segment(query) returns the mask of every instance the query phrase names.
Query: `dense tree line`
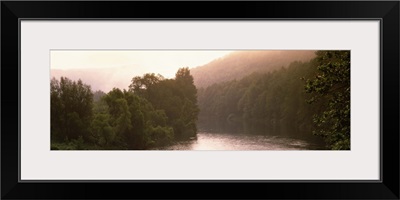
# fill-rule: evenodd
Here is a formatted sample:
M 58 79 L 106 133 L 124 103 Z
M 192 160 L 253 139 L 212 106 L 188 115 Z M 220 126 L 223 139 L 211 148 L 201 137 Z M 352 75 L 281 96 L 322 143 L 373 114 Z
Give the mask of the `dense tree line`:
M 193 79 L 188 68 L 180 68 L 176 74 L 175 79 L 164 79 L 161 75 L 147 74 L 141 77 L 134 77 L 128 91 L 115 88 L 106 94 L 101 91 L 92 92 L 89 85 L 84 84 L 80 80 L 76 82 L 62 76 L 59 80 L 53 78 L 51 82 L 51 131 L 52 149 L 147 149 L 153 147 L 167 145 L 176 140 L 187 139 L 195 137 L 197 132 L 196 122 L 198 113 L 196 88 L 193 84 Z
M 258 131 L 263 131 L 267 133 L 303 133 L 312 129 L 313 112 L 314 114 L 318 106 L 311 106 L 306 102 L 307 96 L 304 86 L 304 81 L 301 80 L 302 77 L 311 77 L 314 71 L 311 67 L 312 63 L 293 62 L 289 67 L 267 73 L 254 73 L 240 80 L 235 80 L 210 86 L 205 89 L 199 89 L 200 123 L 202 127 L 214 128 L 229 128 L 239 131 L 253 132 Z
M 200 88 L 198 92 L 198 98 L 200 110 L 199 119 L 199 126 L 206 129 L 252 132 L 261 132 L 267 134 L 271 133 L 294 137 L 311 138 L 315 135 L 319 135 L 325 138 L 327 149 L 350 149 L 350 51 L 319 51 L 316 58 L 308 62 L 293 62 L 289 66 L 266 73 L 254 73 L 239 80 L 235 80 L 214 84 L 206 88 Z
M 211 129 L 218 131 L 242 132 L 285 135 L 291 137 L 312 138 L 318 135 L 325 139 L 326 147 L 330 149 L 350 149 L 350 51 L 317 51 L 315 58 L 307 62 L 293 62 L 288 66 L 266 72 L 256 72 L 238 79 L 227 81 L 222 80 L 205 88 L 196 89 L 193 77 L 188 67 L 179 69 L 174 79 L 166 79 L 162 76 L 152 73 L 137 77 L 133 77 L 128 90 L 113 89 L 107 93 L 100 91 L 92 92 L 90 86 L 85 84 L 81 81 L 73 81 L 65 77 L 51 79 L 51 131 L 52 149 L 146 149 L 170 144 L 177 140 L 181 140 L 195 138 L 197 133 L 196 121 L 199 115 L 198 126 L 203 129 Z

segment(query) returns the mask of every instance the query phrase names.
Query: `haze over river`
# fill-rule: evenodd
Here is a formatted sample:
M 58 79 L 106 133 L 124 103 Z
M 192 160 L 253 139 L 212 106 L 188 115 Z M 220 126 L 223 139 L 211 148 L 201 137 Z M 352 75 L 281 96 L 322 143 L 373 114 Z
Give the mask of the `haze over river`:
M 261 135 L 241 134 L 237 133 L 233 134 L 225 133 L 215 133 L 201 131 L 197 133 L 197 138 L 189 141 L 184 141 L 178 142 L 173 145 L 156 149 L 161 150 L 240 150 L 238 151 L 247 150 L 313 150 L 324 149 L 324 147 L 319 144 L 313 143 L 303 140 L 291 138 L 287 138 L 278 136 Z

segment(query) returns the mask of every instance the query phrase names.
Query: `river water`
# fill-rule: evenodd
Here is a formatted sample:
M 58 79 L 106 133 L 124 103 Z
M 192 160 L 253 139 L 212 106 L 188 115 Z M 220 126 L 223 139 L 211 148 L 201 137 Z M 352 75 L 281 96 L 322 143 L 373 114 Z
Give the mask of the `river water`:
M 155 149 L 156 150 L 241 150 L 239 151 L 246 150 L 312 150 L 323 149 L 323 147 L 319 145 L 303 140 L 276 136 L 260 135 L 238 134 L 219 133 L 199 132 L 197 134 L 197 138 L 189 141 L 184 141 L 178 142 L 173 145 Z

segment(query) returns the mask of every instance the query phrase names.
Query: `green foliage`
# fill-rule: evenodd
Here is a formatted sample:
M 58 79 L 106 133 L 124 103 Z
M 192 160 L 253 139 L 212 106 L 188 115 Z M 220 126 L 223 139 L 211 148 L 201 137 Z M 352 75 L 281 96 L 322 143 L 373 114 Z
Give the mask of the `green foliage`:
M 93 141 L 95 141 L 98 145 L 103 146 L 107 146 L 110 144 L 114 143 L 116 138 L 116 135 L 114 130 L 109 123 L 109 117 L 111 117 L 107 114 L 98 113 L 92 122 L 91 127 L 92 127 L 92 131 Z
M 130 91 L 132 91 L 139 96 L 148 100 L 157 112 L 162 112 L 155 115 L 162 117 L 155 120 L 161 123 L 165 121 L 166 125 L 172 127 L 176 139 L 185 139 L 196 136 L 197 131 L 196 122 L 199 111 L 197 104 L 197 90 L 193 83 L 193 79 L 188 68 L 180 68 L 176 74 L 175 79 L 165 79 L 161 76 L 156 76 L 153 74 L 147 74 L 142 77 L 135 77 L 132 81 L 130 88 Z
M 93 93 L 92 93 L 89 85 L 84 85 L 80 79 L 76 82 L 62 76 L 59 81 L 54 78 L 51 81 L 51 121 L 51 126 L 52 140 L 61 141 L 65 138 L 72 139 L 78 139 L 78 137 L 83 137 L 83 139 L 87 139 L 90 135 L 90 124 L 93 114 L 92 110 L 93 106 Z
M 62 143 L 52 143 L 51 148 L 51 150 L 88 150 L 89 148 L 84 144 L 84 140 L 83 140 L 82 136 L 81 136 L 77 138 L 79 139 L 67 140 Z
M 291 136 L 300 136 L 300 133 L 310 133 L 313 127 L 312 118 L 314 108 L 307 104 L 305 100 L 307 95 L 303 88 L 304 84 L 300 77 L 309 77 L 316 71 L 312 69 L 313 63 L 311 62 L 304 63 L 300 62 L 294 62 L 286 68 L 264 74 L 258 73 L 254 73 L 239 80 L 235 80 L 212 85 L 204 89 L 200 89 L 198 95 L 199 106 L 200 108 L 199 121 L 202 128 L 211 128 L 215 130 L 221 128 L 223 132 L 227 129 L 230 131 L 261 132 L 268 134 L 284 134 L 291 133 Z
M 198 112 L 197 103 L 197 90 L 193 83 L 193 79 L 188 68 L 178 69 L 175 79 L 165 79 L 160 75 L 146 74 L 142 77 L 134 77 L 128 91 L 114 88 L 106 94 L 101 91 L 97 91 L 87 97 L 80 93 L 85 92 L 87 87 L 79 80 L 77 84 L 63 77 L 60 81 L 53 79 L 51 83 L 52 129 L 52 134 L 59 137 L 52 137 L 52 144 L 51 149 L 56 150 L 105 149 L 144 149 L 171 144 L 177 139 L 185 139 L 196 135 L 196 123 Z M 82 100 L 79 96 L 84 96 L 86 101 L 91 99 L 91 103 L 79 101 L 65 104 L 64 99 L 69 100 L 74 98 L 78 96 L 77 100 Z M 62 132 L 61 125 L 67 131 Z M 69 109 L 68 113 L 63 112 Z
M 102 97 L 106 95 L 105 94 L 103 91 L 99 90 L 95 91 L 93 94 L 93 98 L 94 102 L 99 102 Z
M 261 131 L 265 133 L 284 134 L 289 134 L 294 137 L 307 137 L 313 132 L 317 135 L 324 136 L 328 149 L 350 149 L 350 51 L 317 51 L 315 59 L 305 63 L 299 62 L 293 62 L 287 67 L 267 73 L 254 73 L 239 80 L 218 83 L 199 90 L 198 95 L 199 106 L 200 108 L 199 121 L 201 128 L 226 129 L 231 128 L 236 131 L 239 126 L 239 131 Z
M 151 88 L 153 85 L 157 84 L 165 78 L 163 76 L 159 74 L 155 75 L 154 73 L 148 73 L 143 76 L 144 77 L 137 76 L 133 78 L 132 77 L 131 83 L 129 86 L 129 91 L 134 92 L 138 94 L 142 94 L 143 95 L 147 89 Z
M 350 149 L 350 51 L 318 51 L 316 61 L 318 64 L 318 74 L 312 79 L 307 80 L 305 88 L 308 93 L 312 93 L 314 96 L 309 101 L 311 104 L 321 100 L 326 101 L 324 106 L 325 108 L 321 113 L 315 116 L 314 121 L 317 125 L 318 129 L 315 133 L 324 137 L 331 148 L 335 150 Z
M 186 67 L 184 68 L 180 68 L 177 72 L 175 78 L 176 83 L 179 88 L 180 92 L 182 97 L 187 98 L 191 103 L 192 101 L 194 105 L 195 104 L 197 103 L 197 98 L 196 93 L 197 95 L 197 90 L 194 84 L 194 80 L 192 75 L 190 74 L 190 70 Z
M 159 126 L 153 127 L 154 126 L 149 126 L 146 130 L 147 133 L 151 139 L 148 144 L 150 146 L 161 146 L 169 144 L 174 138 L 174 133 L 172 128 L 170 127 L 163 127 Z

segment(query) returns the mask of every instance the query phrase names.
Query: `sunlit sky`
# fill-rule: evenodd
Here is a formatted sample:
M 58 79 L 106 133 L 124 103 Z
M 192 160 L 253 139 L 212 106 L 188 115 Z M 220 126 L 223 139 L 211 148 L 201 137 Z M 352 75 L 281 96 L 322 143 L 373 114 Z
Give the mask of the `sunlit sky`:
M 110 51 L 88 50 L 84 51 L 76 50 L 52 50 L 50 59 L 51 61 L 51 69 L 61 69 L 65 70 L 72 69 L 90 69 L 101 68 L 126 67 L 132 66 L 132 68 L 138 68 L 136 67 L 144 68 L 148 71 L 160 74 L 167 78 L 171 78 L 174 77 L 177 70 L 182 67 L 187 67 L 191 68 L 203 65 L 219 57 L 221 57 L 233 51 L 212 51 L 206 50 L 202 51 L 192 50 L 176 51 L 166 50 L 162 51 L 148 50 L 134 51 L 118 50 Z

